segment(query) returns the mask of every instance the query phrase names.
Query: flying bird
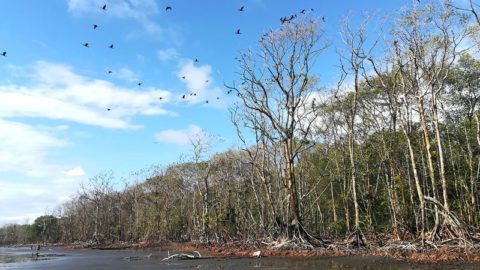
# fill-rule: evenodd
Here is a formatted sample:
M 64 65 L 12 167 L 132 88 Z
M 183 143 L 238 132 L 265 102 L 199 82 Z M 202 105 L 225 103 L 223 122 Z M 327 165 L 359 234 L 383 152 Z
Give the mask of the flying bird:
M 303 9 L 299 12 L 302 14 L 305 14 L 305 9 Z
M 286 17 L 282 17 L 280 18 L 281 24 L 288 23 L 289 23 L 297 16 L 292 15 L 288 18 Z
M 109 46 L 110 49 L 113 49 L 114 47 L 113 43 L 112 45 L 111 43 Z
M 209 101 L 207 99 L 205 103 L 209 103 Z
M 193 61 L 196 63 L 200 62 L 199 61 L 197 58 Z
M 238 10 L 242 12 L 243 10 L 244 12 L 244 6 L 240 6 L 242 7 Z
M 239 35 L 241 34 L 240 29 L 237 29 L 236 34 Z
M 164 97 L 159 97 L 160 100 L 164 99 L 162 98 Z
M 89 47 L 89 43 L 87 42 L 88 43 L 84 43 L 83 46 L 88 48 Z
M 185 99 L 185 95 L 186 94 L 182 95 L 182 99 Z
M 107 6 L 105 3 L 101 8 L 102 10 L 106 10 Z
M 111 108 L 106 108 L 107 111 L 111 111 Z
M 141 86 L 143 84 L 140 82 L 136 85 Z
M 215 98 L 218 100 L 219 100 L 219 97 Z
M 171 12 L 172 8 L 171 6 L 166 6 L 165 11 L 169 11 L 170 10 Z
M 0 54 L 5 57 L 6 57 L 7 52 L 5 51 Z
M 114 73 L 110 70 L 109 69 L 107 73 L 109 74 L 111 74 Z
M 326 22 L 326 20 L 324 16 L 321 17 L 323 18 L 321 18 L 323 22 Z
M 232 91 L 232 90 L 230 90 L 226 92 L 228 93 L 226 94 L 230 94 Z
M 182 76 L 182 79 L 186 79 L 186 76 Z
M 97 24 L 93 24 L 93 28 L 94 30 L 98 28 L 98 25 Z
M 209 83 L 209 80 L 206 80 L 205 83 Z

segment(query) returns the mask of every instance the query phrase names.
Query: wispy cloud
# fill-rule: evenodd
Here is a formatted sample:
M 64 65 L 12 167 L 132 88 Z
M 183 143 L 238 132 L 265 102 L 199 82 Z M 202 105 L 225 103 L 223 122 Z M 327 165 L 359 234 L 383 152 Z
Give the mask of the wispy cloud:
M 199 126 L 195 125 L 191 125 L 186 129 L 176 130 L 170 129 L 161 131 L 155 134 L 156 141 L 164 143 L 174 144 L 186 146 L 191 144 L 191 139 L 194 137 L 204 133 L 204 132 Z
M 113 76 L 116 78 L 129 82 L 138 82 L 139 80 L 139 76 L 135 72 L 128 68 L 125 67 L 113 72 Z
M 129 20 L 133 20 L 140 24 L 145 32 L 152 35 L 161 35 L 163 31 L 162 27 L 152 18 L 159 13 L 159 8 L 155 0 L 111 0 L 107 1 L 99 0 L 68 0 L 68 10 L 72 13 L 77 15 L 86 14 L 97 14 L 104 13 L 104 15 L 111 18 Z M 101 8 L 104 4 L 108 4 L 106 10 L 102 10 Z
M 84 176 L 86 173 L 81 166 L 80 167 L 79 165 L 75 167 L 65 171 L 62 171 L 62 172 L 64 175 L 77 177 L 80 176 Z
M 16 181 L 4 177 L 0 178 L 0 225 L 11 223 L 18 223 L 33 222 L 34 219 L 44 214 L 51 214 L 55 208 L 65 202 L 73 196 L 81 182 L 87 180 L 83 177 L 76 177 L 62 176 L 53 173 L 47 177 L 34 179 L 35 181 L 28 180 Z
M 176 49 L 174 48 L 167 48 L 169 49 L 159 50 L 157 51 L 157 55 L 160 60 L 166 62 L 164 61 L 169 61 L 178 59 L 180 55 Z
M 66 120 L 83 124 L 99 126 L 107 128 L 135 128 L 139 127 L 131 123 L 131 117 L 137 115 L 173 115 L 174 113 L 163 109 L 162 105 L 168 100 L 170 92 L 153 88 L 142 91 L 119 87 L 109 81 L 88 78 L 77 74 L 69 66 L 44 62 L 37 62 L 33 67 L 29 67 L 31 75 L 31 83 L 23 85 L 9 84 L 0 84 L 0 117 L 17 117 L 17 116 Z
M 46 158 L 48 151 L 54 148 L 64 147 L 67 143 L 65 141 L 53 136 L 53 132 L 46 131 L 39 127 L 35 127 L 20 123 L 6 120 L 0 118 L 0 150 L 0 172 L 12 171 L 24 174 L 33 177 L 43 177 L 51 171 L 59 168 L 46 162 Z
M 44 214 L 47 208 L 59 205 L 75 192 L 79 184 L 84 178 L 85 173 L 80 165 L 75 166 L 58 164 L 51 161 L 50 154 L 57 150 L 68 146 L 68 141 L 58 138 L 59 133 L 68 129 L 65 125 L 49 127 L 30 125 L 7 120 L 0 118 L 0 217 L 0 226 L 7 223 L 22 223 L 28 221 L 32 222 L 34 218 Z

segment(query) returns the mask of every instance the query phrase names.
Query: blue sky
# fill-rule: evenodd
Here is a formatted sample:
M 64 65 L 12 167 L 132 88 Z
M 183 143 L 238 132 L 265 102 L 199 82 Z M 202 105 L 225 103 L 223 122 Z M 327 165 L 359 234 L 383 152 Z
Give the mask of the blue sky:
M 237 141 L 228 110 L 233 98 L 225 94 L 224 82 L 229 83 L 235 79 L 236 63 L 235 58 L 240 50 L 255 48 L 256 41 L 265 30 L 279 28 L 279 18 L 306 9 L 314 8 L 310 16 L 325 17 L 326 36 L 333 44 L 320 57 L 318 71 L 322 86 L 332 85 L 337 79 L 337 57 L 334 46 L 338 44 L 338 27 L 342 18 L 350 12 L 355 16 L 364 11 L 375 11 L 380 15 L 393 14 L 410 1 L 391 0 L 387 1 L 253 0 L 234 1 L 140 0 L 17 0 L 2 2 L 2 15 L 0 19 L 0 52 L 7 51 L 6 57 L 0 56 L 0 225 L 13 222 L 32 222 L 35 217 L 50 211 L 74 194 L 80 183 L 104 170 L 113 170 L 117 178 L 127 177 L 129 173 L 154 164 L 166 165 L 176 161 L 182 156 L 187 159 L 192 155 L 188 137 L 198 133 L 213 134 L 220 139 L 211 152 L 233 148 Z M 241 29 L 242 35 L 235 35 L 236 29 Z M 165 11 L 165 6 L 172 6 L 172 11 Z M 188 95 L 193 92 L 198 93 L 194 98 Z M 181 98 L 181 94 L 188 94 L 185 100 Z M 245 5 L 243 13 L 237 10 Z M 88 41 L 89 48 L 82 46 Z

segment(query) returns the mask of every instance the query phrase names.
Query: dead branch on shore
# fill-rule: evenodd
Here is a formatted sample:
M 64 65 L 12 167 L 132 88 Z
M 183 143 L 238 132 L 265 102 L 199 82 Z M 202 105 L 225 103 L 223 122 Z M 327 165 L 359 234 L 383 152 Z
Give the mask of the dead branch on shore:
M 314 246 L 309 242 L 301 237 L 294 236 L 290 238 L 284 237 L 279 238 L 276 240 L 268 242 L 264 241 L 261 241 L 261 243 L 272 249 L 277 249 L 298 250 L 313 250 Z
M 199 252 L 197 251 L 193 251 L 194 254 L 183 253 L 179 253 L 171 255 L 169 255 L 165 258 L 161 260 L 164 261 L 165 261 L 173 259 L 185 260 L 192 259 L 198 259 L 203 258 Z

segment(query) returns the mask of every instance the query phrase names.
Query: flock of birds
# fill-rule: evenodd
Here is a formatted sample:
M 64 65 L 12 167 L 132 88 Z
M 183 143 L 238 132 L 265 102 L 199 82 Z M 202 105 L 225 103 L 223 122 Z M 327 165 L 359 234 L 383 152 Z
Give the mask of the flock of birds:
M 279 19 L 281 24 L 289 23 L 293 20 L 297 18 L 297 14 L 292 14 L 288 16 L 283 16 Z M 188 96 L 192 97 L 196 97 L 198 93 L 193 92 L 189 93 L 180 95 L 181 99 L 185 100 Z M 106 3 L 99 8 L 104 11 L 108 13 L 108 7 Z M 170 12 L 174 10 L 170 5 L 165 7 L 165 12 Z M 89 41 L 82 44 L 84 48 L 91 48 Z M 97 24 L 92 24 L 93 30 L 97 30 L 100 26 Z M 241 29 L 237 29 L 235 32 L 236 35 L 242 35 Z M 241 6 L 237 11 L 242 12 L 245 10 L 245 6 Z M 1 56 L 6 57 L 7 55 L 7 50 L 0 53 Z M 114 49 L 115 47 L 113 43 L 108 45 L 108 49 Z M 298 13 L 305 14 L 307 10 L 303 9 Z M 184 74 L 181 78 L 185 81 L 188 77 Z M 108 70 L 106 74 L 113 74 L 113 70 Z M 194 63 L 198 63 L 200 61 L 195 57 Z M 138 82 L 137 85 L 142 87 L 142 82 Z M 165 98 L 160 95 L 159 100 L 163 100 Z M 229 90 L 225 93 L 231 94 L 232 90 Z M 325 17 L 321 17 L 322 21 L 325 22 Z M 210 80 L 205 80 L 205 83 L 208 84 Z M 210 100 L 205 100 L 205 103 L 208 104 Z M 314 9 L 310 7 L 309 11 L 314 11 Z M 107 111 L 111 111 L 111 108 L 106 108 Z M 216 100 L 221 100 L 217 95 Z M 236 57 L 237 61 L 240 60 Z

